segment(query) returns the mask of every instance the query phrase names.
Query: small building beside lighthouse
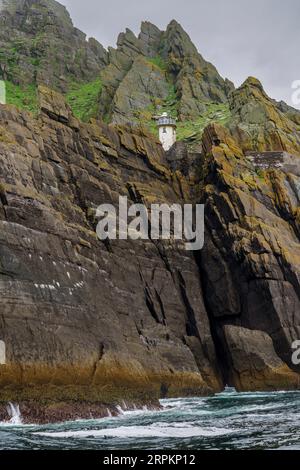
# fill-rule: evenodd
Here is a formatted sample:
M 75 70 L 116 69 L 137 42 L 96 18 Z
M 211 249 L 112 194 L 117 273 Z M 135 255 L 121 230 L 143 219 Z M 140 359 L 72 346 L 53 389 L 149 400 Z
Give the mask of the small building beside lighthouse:
M 162 115 L 157 118 L 157 123 L 159 131 L 159 139 L 165 151 L 167 151 L 173 146 L 176 141 L 176 129 L 177 127 L 176 120 L 169 116 L 168 113 L 163 113 Z

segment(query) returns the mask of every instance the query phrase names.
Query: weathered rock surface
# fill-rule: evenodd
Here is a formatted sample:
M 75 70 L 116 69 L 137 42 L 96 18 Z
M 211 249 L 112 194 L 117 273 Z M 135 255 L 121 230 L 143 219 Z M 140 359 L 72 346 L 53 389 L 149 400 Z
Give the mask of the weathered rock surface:
M 128 29 L 118 37 L 117 49 L 109 48 L 109 64 L 101 73 L 103 88 L 99 107 L 101 116 L 115 123 L 133 122 L 139 119 L 139 112 L 146 109 L 153 113 L 160 106 L 174 107 L 174 103 L 167 98 L 175 100 L 179 119 L 196 119 L 205 109 L 205 104 L 210 102 L 223 103 L 234 87 L 232 83 L 220 77 L 215 67 L 203 59 L 189 37 L 180 24 L 173 20 L 168 26 L 165 32 L 160 31 L 157 27 L 147 22 L 142 23 L 140 36 L 136 37 L 132 31 Z
M 229 128 L 236 139 L 245 150 L 267 151 L 280 150 L 299 155 L 300 143 L 300 128 L 299 113 L 286 105 L 283 103 L 280 105 L 270 98 L 266 94 L 261 83 L 253 77 L 249 77 L 242 86 L 230 95 L 229 100 L 232 117 L 230 121 Z
M 151 108 L 156 103 L 167 99 L 169 92 L 169 87 L 166 80 L 165 72 L 154 64 L 146 60 L 142 55 L 138 55 L 135 59 L 131 68 L 122 81 L 115 93 L 112 104 L 114 117 L 112 121 L 119 123 L 127 124 L 130 120 L 139 118 L 140 111 Z
M 20 83 L 39 83 L 40 114 L 36 118 L 11 106 L 0 106 L 0 339 L 6 345 L 6 364 L 0 366 L 0 419 L 7 417 L 7 401 L 20 402 L 25 419 L 41 422 L 78 416 L 80 403 L 85 402 L 81 416 L 103 416 L 125 400 L 128 408 L 144 403 L 155 407 L 160 396 L 203 395 L 221 391 L 227 383 L 241 390 L 274 390 L 299 388 L 300 368 L 292 363 L 292 343 L 300 338 L 300 141 L 299 112 L 269 98 L 258 80 L 250 78 L 237 90 L 200 56 L 188 36 L 177 22 L 172 21 L 164 33 L 149 22 L 143 23 L 138 38 L 129 30 L 119 36 L 117 47 L 106 52 L 95 40 L 86 41 L 85 36 L 74 28 L 65 8 L 52 0 L 4 2 L 0 15 L 0 48 L 10 54 L 12 44 L 19 44 L 16 64 Z M 205 203 L 206 235 L 204 249 L 195 254 L 186 251 L 181 242 L 131 241 L 100 242 L 96 236 L 96 209 L 102 203 L 118 204 L 119 195 L 127 196 L 130 203 Z M 208 103 L 223 103 L 229 101 L 231 114 L 224 128 L 214 123 L 205 129 L 202 143 L 192 155 L 183 142 L 178 142 L 166 155 L 159 143 L 140 124 L 140 110 L 150 115 L 160 105 L 168 104 L 183 119 L 197 119 Z M 83 81 L 93 79 L 100 74 L 102 84 L 98 114 L 115 124 L 110 126 L 94 119 L 88 124 L 78 121 L 60 94 L 46 87 L 45 83 L 65 92 L 65 85 L 71 77 Z M 0 56 L 1 75 L 12 73 L 5 60 Z M 266 151 L 274 151 L 267 163 L 260 154 Z M 8 28 L 12 31 L 12 42 L 5 39 Z M 67 58 L 61 43 L 66 42 Z
M 291 371 L 287 365 L 278 357 L 274 349 L 273 341 L 269 335 L 261 331 L 257 331 L 244 328 L 237 326 L 225 325 L 223 330 L 227 353 L 228 364 L 230 364 L 229 373 L 229 382 L 234 383 L 237 390 L 257 391 L 260 390 L 281 390 L 284 388 L 300 387 L 300 378 L 298 374 Z
M 183 120 L 196 118 L 204 111 L 206 102 L 214 102 L 218 103 L 226 101 L 228 92 L 235 87 L 228 89 L 228 82 L 221 78 L 215 67 L 203 59 L 192 42 L 189 36 L 183 29 L 179 23 L 173 20 L 168 26 L 163 38 L 161 49 L 162 56 L 168 64 L 168 70 L 174 78 L 179 101 L 178 114 L 179 112 L 179 118 Z
M 299 291 L 300 252 L 299 237 L 299 176 L 270 169 L 259 175 L 226 129 L 216 125 L 207 128 L 203 137 L 204 163 L 200 196 L 194 176 L 180 168 L 170 169 L 161 147 L 143 129 L 108 126 L 100 122 L 83 124 L 76 120 L 60 94 L 40 86 L 41 113 L 38 120 L 9 106 L 1 106 L 0 151 L 0 227 L 0 338 L 6 344 L 7 364 L 0 366 L 0 400 L 5 408 L 7 402 L 18 400 L 25 411 L 32 400 L 46 405 L 33 408 L 37 420 L 58 419 L 77 413 L 76 402 L 85 401 L 87 414 L 92 410 L 96 416 L 126 400 L 129 407 L 141 402 L 153 404 L 158 396 L 198 395 L 218 392 L 227 383 L 241 390 L 297 388 L 299 384 L 299 370 L 291 362 L 292 342 L 300 336 L 299 317 L 300 308 Z M 131 202 L 142 202 L 149 206 L 153 202 L 167 203 L 202 200 L 206 205 L 206 242 L 198 260 L 179 243 L 145 241 L 112 241 L 105 243 L 97 241 L 95 212 L 98 205 L 107 202 L 117 204 L 119 195 L 127 195 Z
M 118 203 L 119 195 L 125 195 L 134 202 L 177 202 L 189 197 L 184 178 L 169 171 L 161 146 L 141 130 L 109 127 L 96 121 L 89 125 L 78 123 L 59 94 L 40 87 L 42 112 L 38 120 L 9 106 L 1 106 L 0 173 L 1 188 L 0 221 L 0 337 L 6 344 L 7 364 L 0 367 L 0 400 L 25 401 L 29 399 L 55 401 L 82 400 L 93 403 L 118 403 L 122 400 L 149 402 L 162 394 L 171 396 L 212 393 L 222 389 L 223 383 L 218 367 L 208 317 L 204 303 L 198 267 L 192 253 L 186 252 L 183 246 L 167 243 L 115 241 L 106 244 L 97 240 L 95 232 L 95 210 L 100 203 Z
M 98 77 L 100 70 L 108 63 L 107 51 L 94 39 L 87 40 L 85 34 L 74 27 L 69 14 L 64 6 L 54 0 L 2 0 L 0 7 L 0 78 L 22 85 L 44 84 L 65 92 L 72 81 L 91 81 Z
M 240 390 L 293 388 L 298 386 L 299 367 L 292 364 L 292 344 L 300 335 L 300 241 L 299 223 L 300 181 L 298 175 L 273 168 L 258 173 L 252 162 L 245 158 L 242 151 L 224 128 L 213 124 L 205 130 L 203 145 L 206 151 L 205 174 L 202 198 L 206 205 L 206 241 L 201 256 L 201 266 L 205 286 L 204 293 L 220 361 L 226 358 L 223 367 L 225 381 Z

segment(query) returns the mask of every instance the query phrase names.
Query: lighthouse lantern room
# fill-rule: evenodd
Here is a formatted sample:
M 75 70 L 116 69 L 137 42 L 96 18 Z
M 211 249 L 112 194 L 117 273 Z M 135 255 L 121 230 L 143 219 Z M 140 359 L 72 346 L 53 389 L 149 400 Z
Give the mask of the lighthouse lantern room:
M 176 141 L 176 129 L 177 127 L 176 120 L 169 116 L 168 113 L 164 113 L 160 116 L 159 116 L 157 120 L 159 132 L 159 139 L 165 151 L 167 151 L 173 146 Z

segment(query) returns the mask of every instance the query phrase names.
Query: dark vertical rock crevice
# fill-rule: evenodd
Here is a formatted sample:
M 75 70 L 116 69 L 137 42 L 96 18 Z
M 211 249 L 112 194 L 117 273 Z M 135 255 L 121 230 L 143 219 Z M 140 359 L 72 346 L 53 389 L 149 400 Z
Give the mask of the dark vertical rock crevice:
M 229 372 L 230 368 L 227 355 L 226 350 L 222 336 L 222 331 L 219 324 L 216 321 L 215 316 L 210 303 L 208 299 L 207 293 L 210 292 L 210 297 L 214 289 L 214 285 L 208 283 L 207 274 L 203 267 L 203 261 L 201 257 L 201 251 L 195 253 L 195 260 L 197 264 L 199 272 L 199 277 L 201 280 L 203 296 L 204 305 L 207 312 L 210 328 L 211 335 L 215 349 L 216 353 L 217 362 L 222 382 L 224 387 L 227 385 L 231 385 L 229 381 Z
M 178 281 L 180 291 L 182 300 L 186 310 L 186 333 L 188 337 L 193 336 L 199 338 L 199 333 L 195 316 L 195 313 L 189 299 L 186 289 L 186 284 L 184 279 L 180 271 L 177 271 Z

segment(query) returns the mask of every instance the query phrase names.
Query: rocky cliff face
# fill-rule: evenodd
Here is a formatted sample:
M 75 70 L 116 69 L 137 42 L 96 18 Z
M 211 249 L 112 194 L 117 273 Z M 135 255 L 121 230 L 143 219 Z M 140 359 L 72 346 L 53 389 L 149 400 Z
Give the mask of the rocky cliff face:
M 121 399 L 151 402 L 155 397 L 213 393 L 222 389 L 226 383 L 240 390 L 298 388 L 300 376 L 291 362 L 291 344 L 300 334 L 298 324 L 299 306 L 299 177 L 270 169 L 258 175 L 252 163 L 247 161 L 242 150 L 224 128 L 212 126 L 205 131 L 203 146 L 205 150 L 204 177 L 197 192 L 190 177 L 170 170 L 160 145 L 142 130 L 108 126 L 96 121 L 85 125 L 76 120 L 60 95 L 40 86 L 41 115 L 36 119 L 11 107 L 1 106 L 1 179 L 0 234 L 1 338 L 7 347 L 7 364 L 0 367 L 1 400 L 23 400 L 28 408 L 28 399 L 70 403 L 82 399 L 92 406 L 100 402 L 116 405 Z M 119 195 L 127 195 L 132 202 L 150 203 L 200 201 L 206 204 L 206 238 L 204 250 L 195 257 L 181 245 L 167 242 L 121 241 L 99 242 L 95 234 L 95 211 L 98 204 L 111 202 L 117 205 Z
M 298 386 L 299 380 L 298 369 L 291 362 L 293 352 L 291 345 L 299 335 L 299 286 L 300 249 L 299 238 L 299 173 L 292 174 L 290 170 L 270 168 L 264 171 L 257 171 L 253 164 L 244 157 L 243 152 L 225 130 L 217 126 L 206 128 L 204 139 L 206 176 L 204 180 L 203 199 L 206 205 L 206 225 L 207 231 L 205 247 L 201 255 L 201 266 L 204 273 L 206 306 L 213 319 L 212 324 L 220 357 L 225 358 L 225 379 L 239 390 L 273 389 Z
M 103 416 L 108 410 L 117 414 L 117 405 L 130 406 L 148 403 L 156 407 L 160 396 L 204 395 L 221 391 L 227 383 L 242 391 L 291 389 L 299 388 L 300 369 L 292 363 L 292 343 L 300 338 L 300 212 L 299 113 L 286 105 L 270 99 L 256 79 L 250 78 L 236 91 L 200 56 L 181 26 L 173 20 L 164 33 L 146 21 L 138 38 L 128 30 L 119 37 L 117 48 L 107 52 L 75 30 L 65 9 L 55 1 L 3 2 L 0 20 L 3 25 L 14 25 L 22 47 L 43 32 L 44 41 L 53 34 L 57 40 L 57 66 L 47 83 L 64 92 L 64 72 L 89 80 L 101 75 L 101 92 L 96 102 L 99 115 L 114 122 L 109 124 L 93 119 L 87 124 L 78 120 L 61 94 L 45 86 L 42 62 L 49 59 L 51 40 L 41 54 L 42 61 L 31 70 L 32 49 L 18 53 L 21 80 L 39 82 L 39 112 L 35 115 L 8 105 L 0 107 L 0 337 L 6 346 L 6 365 L 0 365 L 0 419 L 5 418 L 7 401 L 21 401 L 21 411 L 28 420 L 43 421 L 75 417 Z M 99 241 L 96 236 L 96 208 L 103 203 L 118 204 L 119 195 L 127 196 L 130 203 L 204 203 L 206 218 L 205 246 L 198 254 L 187 252 L 181 242 L 155 241 Z M 205 109 L 196 135 L 190 136 L 190 141 L 203 135 L 198 151 L 192 153 L 182 140 L 166 155 L 153 135 L 140 125 L 139 109 L 153 110 L 159 104 L 168 106 L 184 119 L 196 118 Z M 60 40 L 68 38 L 70 49 L 76 37 L 84 50 L 76 69 L 70 72 L 68 62 L 58 59 L 62 51 Z M 276 164 L 276 155 L 266 164 L 258 166 L 259 158 L 248 158 L 248 152 L 267 150 L 290 152 Z M 227 128 L 209 122 L 219 120 L 219 106 L 228 107 Z M 45 10 L 51 13 L 45 24 Z M 1 36 L 7 50 L 10 43 Z
M 109 202 L 117 204 L 119 195 L 127 195 L 131 201 L 146 203 L 182 201 L 189 197 L 188 184 L 179 174 L 173 174 L 167 167 L 161 146 L 141 131 L 122 128 L 112 128 L 98 122 L 88 125 L 81 124 L 73 116 L 61 96 L 44 88 L 40 88 L 42 113 L 37 120 L 10 107 L 1 106 L 1 186 L 0 233 L 1 337 L 7 347 L 7 365 L 0 368 L 1 398 L 21 399 L 30 396 L 59 400 L 83 399 L 89 401 L 113 402 L 118 399 L 145 400 L 165 394 L 173 395 L 206 394 L 220 390 L 223 386 L 210 329 L 209 320 L 203 298 L 198 266 L 193 256 L 182 247 L 164 243 L 115 241 L 105 244 L 98 241 L 95 232 L 95 211 L 99 204 Z
M 107 51 L 94 39 L 86 40 L 86 35 L 74 27 L 66 8 L 54 0 L 3 0 L 0 5 L 0 77 L 22 86 L 38 84 L 42 83 L 62 91 L 66 93 L 72 81 L 88 81 L 95 80 L 101 69 L 107 64 Z
M 160 110 L 168 109 L 181 120 L 197 120 L 199 113 L 205 112 L 208 105 L 212 103 L 223 104 L 227 101 L 228 94 L 234 87 L 229 81 L 221 78 L 215 67 L 203 59 L 187 34 L 176 21 L 172 21 L 165 31 L 160 31 L 155 25 L 143 21 L 138 38 L 128 29 L 119 35 L 116 48 L 109 48 L 107 52 L 94 38 L 87 40 L 86 35 L 74 27 L 67 10 L 55 0 L 3 0 L 0 12 L 0 77 L 9 82 L 20 86 L 26 95 L 28 85 L 35 88 L 39 84 L 44 84 L 67 95 L 75 88 L 77 92 L 76 98 L 82 101 L 81 91 L 76 89 L 78 84 L 90 84 L 97 104 L 93 103 L 92 115 L 117 124 L 141 122 L 151 128 L 151 117 Z
M 300 114 L 282 102 L 278 103 L 267 96 L 258 80 L 250 77 L 237 91 L 230 81 L 221 77 L 215 67 L 204 59 L 180 24 L 173 20 L 163 32 L 150 22 L 143 22 L 138 37 L 128 29 L 119 35 L 116 48 L 105 49 L 93 38 L 87 40 L 86 35 L 74 27 L 67 10 L 55 0 L 2 0 L 0 12 L 0 77 L 7 81 L 7 102 L 37 112 L 36 93 L 38 84 L 43 84 L 64 94 L 77 117 L 86 121 L 91 117 L 118 124 L 142 124 L 155 135 L 156 131 L 153 116 L 166 110 L 178 119 L 178 139 L 199 150 L 204 128 L 211 122 L 218 122 L 226 125 L 243 148 L 250 150 L 283 150 L 298 154 L 300 126 Z
M 165 32 L 160 31 L 156 26 L 148 22 L 142 23 L 140 34 L 138 38 L 128 29 L 118 37 L 117 49 L 109 49 L 109 66 L 102 72 L 103 90 L 100 101 L 100 115 L 113 122 L 122 123 L 142 118 L 141 110 L 154 113 L 157 107 L 172 107 L 180 119 L 196 119 L 205 108 L 205 103 L 213 102 L 222 103 L 226 101 L 228 93 L 233 89 L 233 85 L 221 78 L 214 66 L 204 60 L 185 31 L 174 19 L 168 26 Z
M 256 150 L 260 152 L 274 150 L 280 150 L 299 155 L 300 143 L 300 133 L 299 116 L 297 111 L 292 112 L 291 108 L 277 103 L 268 97 L 263 88 L 262 84 L 255 78 L 249 77 L 242 86 L 231 94 L 229 100 L 230 104 L 231 116 L 229 128 L 236 139 L 238 140 L 245 150 Z

